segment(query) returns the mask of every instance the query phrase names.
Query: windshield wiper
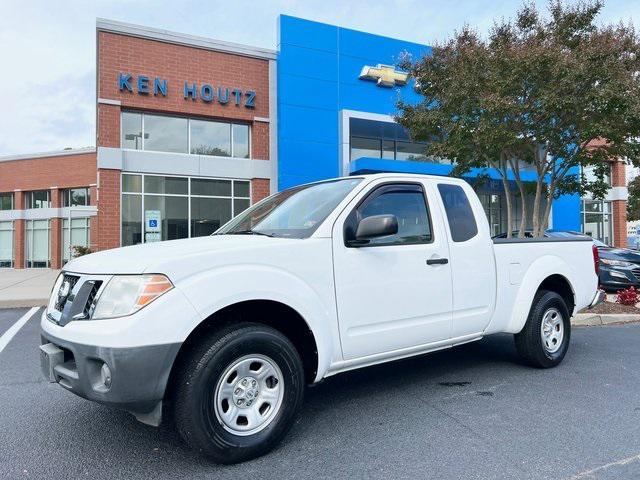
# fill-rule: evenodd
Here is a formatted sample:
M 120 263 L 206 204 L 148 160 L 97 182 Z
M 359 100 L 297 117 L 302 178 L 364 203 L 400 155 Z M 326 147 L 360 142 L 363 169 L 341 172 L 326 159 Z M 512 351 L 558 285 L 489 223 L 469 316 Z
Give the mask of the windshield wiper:
M 270 237 L 274 237 L 274 235 L 254 230 L 248 229 L 246 230 L 242 230 L 229 232 L 226 234 L 230 234 L 235 235 L 235 234 L 242 235 L 257 235 Z

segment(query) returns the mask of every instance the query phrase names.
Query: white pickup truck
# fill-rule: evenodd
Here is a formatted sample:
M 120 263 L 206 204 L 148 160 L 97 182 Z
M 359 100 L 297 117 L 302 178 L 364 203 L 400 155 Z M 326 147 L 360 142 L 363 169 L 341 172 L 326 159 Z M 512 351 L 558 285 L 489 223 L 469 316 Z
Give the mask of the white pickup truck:
M 286 434 L 302 405 L 305 386 L 340 372 L 456 346 L 498 332 L 514 333 L 517 349 L 525 362 L 536 367 L 553 367 L 561 362 L 569 347 L 571 315 L 603 299 L 598 287 L 598 252 L 588 237 L 491 240 L 489 226 L 479 199 L 467 182 L 452 178 L 381 173 L 320 182 L 288 189 L 259 202 L 208 237 L 145 244 L 101 252 L 71 260 L 56 281 L 49 304 L 41 319 L 43 372 L 49 380 L 85 398 L 131 411 L 141 421 L 158 426 L 164 413 L 171 413 L 185 442 L 216 461 L 226 463 L 242 461 L 267 452 Z

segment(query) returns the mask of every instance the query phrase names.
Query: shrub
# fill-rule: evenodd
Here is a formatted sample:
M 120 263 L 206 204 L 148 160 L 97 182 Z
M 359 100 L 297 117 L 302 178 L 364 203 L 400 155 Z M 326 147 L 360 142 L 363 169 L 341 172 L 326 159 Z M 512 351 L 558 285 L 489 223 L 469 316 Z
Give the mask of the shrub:
M 638 295 L 638 291 L 632 286 L 627 289 L 624 289 L 617 292 L 617 297 L 616 302 L 623 305 L 634 306 L 638 303 L 639 300 Z
M 78 257 L 92 253 L 91 249 L 89 247 L 77 245 L 72 247 L 74 252 L 74 258 Z

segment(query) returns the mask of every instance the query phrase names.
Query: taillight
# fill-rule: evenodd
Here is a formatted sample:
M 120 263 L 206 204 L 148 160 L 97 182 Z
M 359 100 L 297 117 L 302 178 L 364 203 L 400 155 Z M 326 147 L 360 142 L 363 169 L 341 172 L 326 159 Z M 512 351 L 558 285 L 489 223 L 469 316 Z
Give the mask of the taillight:
M 600 274 L 599 273 L 599 252 L 597 247 L 594 243 L 592 246 L 593 257 L 594 267 L 596 275 Z

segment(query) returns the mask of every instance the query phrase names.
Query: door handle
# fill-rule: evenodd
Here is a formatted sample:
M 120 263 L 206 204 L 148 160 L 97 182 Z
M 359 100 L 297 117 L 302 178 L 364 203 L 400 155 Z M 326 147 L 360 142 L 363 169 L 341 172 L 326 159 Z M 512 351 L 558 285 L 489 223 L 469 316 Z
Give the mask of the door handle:
M 430 259 L 427 259 L 426 262 L 427 265 L 443 265 L 448 263 L 448 259 L 446 258 L 434 258 Z

